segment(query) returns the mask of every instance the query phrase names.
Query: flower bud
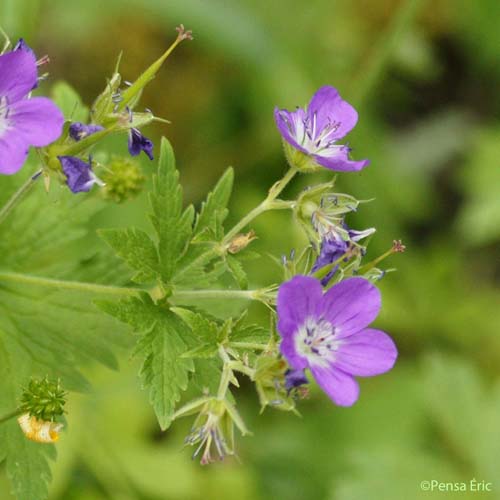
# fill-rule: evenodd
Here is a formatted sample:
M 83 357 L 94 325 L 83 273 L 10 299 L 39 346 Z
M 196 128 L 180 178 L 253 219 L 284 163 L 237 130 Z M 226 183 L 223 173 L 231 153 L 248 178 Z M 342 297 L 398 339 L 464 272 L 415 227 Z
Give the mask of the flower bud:
M 296 219 L 303 228 L 311 241 L 318 243 L 333 231 L 337 231 L 342 227 L 344 218 L 346 214 L 352 211 L 356 211 L 360 201 L 349 195 L 341 193 L 337 193 L 331 192 L 334 186 L 335 180 L 319 185 L 309 189 L 304 190 L 300 195 L 294 208 L 294 214 Z M 344 239 L 348 240 L 346 232 Z
M 254 379 L 261 406 L 262 412 L 267 405 L 283 411 L 295 411 L 295 403 L 291 391 L 292 387 L 290 386 L 286 377 L 288 369 L 287 363 L 282 359 L 278 358 L 276 354 L 269 353 L 265 353 L 257 358 L 255 366 L 255 374 Z
M 241 233 L 236 235 L 230 242 L 228 246 L 228 252 L 232 254 L 236 254 L 247 247 L 249 243 L 257 238 L 255 231 L 253 229 L 247 233 Z

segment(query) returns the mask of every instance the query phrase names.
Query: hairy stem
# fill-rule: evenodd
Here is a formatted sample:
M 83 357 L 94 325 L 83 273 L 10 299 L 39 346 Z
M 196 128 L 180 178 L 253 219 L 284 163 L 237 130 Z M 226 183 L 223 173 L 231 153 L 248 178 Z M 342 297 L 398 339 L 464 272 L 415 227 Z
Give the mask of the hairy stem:
M 210 299 L 229 299 L 252 300 L 260 300 L 261 290 L 231 290 L 208 289 L 204 290 L 184 290 L 174 291 L 172 297 L 173 300 L 187 300 Z
M 229 385 L 233 375 L 230 365 L 231 362 L 229 357 L 225 350 L 222 346 L 219 346 L 219 355 L 224 363 L 220 382 L 217 394 L 217 398 L 221 400 L 225 398 Z
M 132 296 L 142 292 L 150 293 L 149 289 L 124 287 L 98 284 L 83 282 L 59 280 L 12 272 L 0 272 L 0 282 L 12 282 L 58 289 L 65 290 L 73 290 L 101 294 L 123 296 Z M 265 296 L 266 290 L 229 290 L 207 289 L 205 290 L 185 290 L 175 291 L 171 299 L 178 300 L 219 299 L 262 300 Z
M 0 272 L 0 282 L 4 281 L 8 281 L 16 283 L 22 283 L 31 285 L 40 286 L 65 290 L 73 290 L 90 292 L 99 294 L 118 295 L 127 296 L 134 295 L 143 290 L 140 289 L 97 284 L 82 282 L 60 280 L 40 277 L 24 274 L 9 272 Z
M 226 235 L 222 242 L 222 246 L 227 245 L 231 240 L 235 236 L 248 224 L 262 213 L 272 209 L 279 209 L 290 208 L 290 205 L 286 203 L 273 203 L 279 195 L 293 178 L 298 170 L 294 167 L 290 167 L 284 177 L 273 185 L 269 191 L 269 193 L 265 200 L 252 210 L 235 225 Z
M 41 176 L 42 170 L 38 170 L 36 173 L 29 177 L 25 183 L 12 195 L 6 203 L 0 210 L 0 224 L 5 220 L 8 215 L 12 210 L 23 198 L 31 189 L 34 185 L 35 181 Z
M 22 410 L 18 409 L 15 410 L 0 417 L 0 424 L 1 424 L 11 419 L 16 417 L 22 413 Z

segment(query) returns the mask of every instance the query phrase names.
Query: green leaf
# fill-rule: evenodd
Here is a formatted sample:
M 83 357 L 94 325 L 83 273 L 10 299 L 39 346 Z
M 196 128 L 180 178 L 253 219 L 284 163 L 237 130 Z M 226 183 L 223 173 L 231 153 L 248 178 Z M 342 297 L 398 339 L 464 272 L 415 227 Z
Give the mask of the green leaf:
M 12 211 L 10 215 L 0 226 L 0 267 L 14 271 L 44 274 L 54 277 L 63 277 L 71 275 L 81 260 L 95 254 L 95 249 L 87 244 L 88 234 L 87 221 L 102 209 L 102 204 L 91 199 L 79 200 L 67 189 L 47 194 L 44 189 L 43 183 L 39 180 L 28 197 Z M 0 189 L 3 190 L 3 179 Z
M 87 388 L 87 382 L 78 370 L 80 366 L 94 360 L 114 369 L 118 366 L 111 347 L 119 345 L 124 346 L 128 343 L 119 328 L 98 312 L 91 302 L 93 295 L 87 292 L 79 292 L 60 289 L 55 286 L 48 287 L 31 284 L 18 283 L 14 280 L 6 280 L 5 275 L 0 275 L 0 343 L 8 354 L 16 371 L 16 379 L 22 380 L 32 375 L 60 377 L 65 388 L 81 390 Z
M 114 323 L 95 310 L 91 303 L 91 295 L 87 293 L 78 293 L 32 285 L 27 285 L 6 281 L 0 277 L 0 415 L 9 412 L 17 407 L 22 386 L 26 386 L 31 376 L 61 378 L 64 388 L 72 390 L 87 390 L 89 385 L 79 369 L 91 361 L 96 360 L 112 368 L 117 368 L 117 362 L 112 350 L 113 346 L 124 345 L 128 340 Z M 33 500 L 47 498 L 47 484 L 51 479 L 47 456 L 56 457 L 52 446 L 29 442 L 22 433 L 15 419 L 0 426 L 0 459 L 6 455 L 7 472 L 18 499 Z
M 208 318 L 204 315 L 185 308 L 176 307 L 171 310 L 180 317 L 189 327 L 196 338 L 203 343 L 209 343 L 216 345 L 219 336 L 220 326 L 216 323 Z
M 17 407 L 22 387 L 26 386 L 31 376 L 60 378 L 65 390 L 88 390 L 89 384 L 80 369 L 96 361 L 114 369 L 118 366 L 114 351 L 118 346 L 127 346 L 128 339 L 114 321 L 102 315 L 92 304 L 93 293 L 59 287 L 56 282 L 24 274 L 6 273 L 3 270 L 62 278 L 71 275 L 73 279 L 80 268 L 80 263 L 96 253 L 93 243 L 88 241 L 88 220 L 103 207 L 94 199 L 78 199 L 66 189 L 54 190 L 48 194 L 43 190 L 43 183 L 39 181 L 28 197 L 12 211 L 0 227 L 0 331 L 0 416 L 8 413 Z M 0 460 L 6 459 L 6 470 L 12 484 L 12 489 L 19 499 L 37 500 L 47 498 L 47 484 L 50 480 L 49 458 L 55 458 L 55 450 L 53 446 L 30 442 L 22 433 L 15 419 L 0 425 Z M 16 184 L 1 181 L 1 191 Z
M 256 343 L 265 344 L 269 342 L 271 335 L 269 330 L 259 325 L 251 324 L 252 325 L 240 326 L 233 329 L 230 336 L 230 341 L 235 342 Z
M 176 270 L 172 282 L 176 285 L 184 287 L 191 287 L 200 288 L 207 287 L 216 282 L 226 271 L 226 267 L 224 263 L 220 258 L 217 248 L 212 243 L 199 243 L 201 244 L 191 245 L 185 255 L 178 261 Z
M 100 303 L 101 308 L 132 327 L 136 333 L 141 334 L 134 353 L 144 359 L 140 372 L 143 387 L 149 391 L 149 398 L 157 416 L 161 429 L 165 430 L 171 423 L 171 419 L 182 392 L 187 388 L 189 375 L 194 369 L 192 360 L 183 358 L 183 354 L 188 350 L 190 338 L 190 331 L 186 324 L 171 311 L 164 306 L 154 304 L 147 295 L 143 294 L 140 298 L 133 298 L 122 300 L 118 304 Z
M 227 216 L 228 211 L 227 206 L 232 191 L 234 176 L 233 168 L 228 168 L 217 183 L 212 192 L 209 193 L 205 202 L 203 202 L 199 213 L 197 216 L 194 231 L 195 236 L 207 231 L 217 240 L 223 238 L 223 229 L 222 224 Z
M 70 120 L 74 122 L 87 122 L 89 114 L 88 108 L 83 104 L 81 99 L 77 92 L 67 83 L 63 81 L 57 81 L 52 88 L 52 98 L 56 104 L 61 110 L 66 120 Z
M 156 280 L 159 277 L 157 271 L 159 267 L 158 256 L 154 243 L 144 231 L 137 229 L 108 229 L 97 232 L 116 253 L 120 257 L 133 269 L 138 272 L 131 279 L 138 283 L 149 283 Z
M 47 459 L 48 455 L 54 458 L 55 452 L 53 445 L 43 445 L 28 441 L 22 432 L 15 418 L 0 425 L 0 463 L 6 458 L 6 470 L 12 484 L 12 491 L 19 500 L 45 499 L 48 495 L 47 486 L 51 479 L 51 474 Z M 18 376 L 18 371 L 14 369 L 11 358 L 0 341 L 0 393 L 2 397 L 0 401 L 0 415 L 6 414 L 18 405 L 18 399 L 15 388 L 11 382 L 12 377 Z
M 240 288 L 245 290 L 248 289 L 248 280 L 247 275 L 240 261 L 235 257 L 227 254 L 225 258 L 228 269 Z
M 216 356 L 218 351 L 217 349 L 217 345 L 211 344 L 203 344 L 190 350 L 185 352 L 182 356 L 182 358 L 204 359 L 208 359 L 212 358 Z
M 177 263 L 184 253 L 191 237 L 194 214 L 194 210 L 191 205 L 182 212 L 182 189 L 179 183 L 179 175 L 175 165 L 175 157 L 171 146 L 167 139 L 162 138 L 158 172 L 154 185 L 154 190 L 151 196 L 151 203 L 153 211 L 152 221 L 158 235 L 159 243 L 158 248 L 161 276 L 164 282 L 168 284 L 173 276 Z
M 12 484 L 12 493 L 16 496 L 17 500 L 40 500 L 48 497 L 48 485 L 52 478 L 51 472 L 47 459 L 50 458 L 54 459 L 56 455 L 54 446 L 50 445 L 31 442 L 24 435 L 18 425 L 16 420 L 5 423 L 5 429 L 0 433 L 1 439 L 4 444 L 7 454 L 6 468 L 7 474 Z

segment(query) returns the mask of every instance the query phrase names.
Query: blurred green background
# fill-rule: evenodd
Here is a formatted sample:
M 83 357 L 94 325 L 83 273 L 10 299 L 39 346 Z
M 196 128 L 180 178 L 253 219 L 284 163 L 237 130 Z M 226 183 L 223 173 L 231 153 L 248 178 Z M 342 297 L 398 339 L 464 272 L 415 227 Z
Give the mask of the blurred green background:
M 173 124 L 151 126 L 144 132 L 155 140 L 166 134 L 175 148 L 187 199 L 197 204 L 228 165 L 235 166 L 236 188 L 232 203 L 232 221 L 259 202 L 272 182 L 281 176 L 286 168 L 272 115 L 274 106 L 289 107 L 305 104 L 319 85 L 332 84 L 359 110 L 360 122 L 349 138 L 356 159 L 371 158 L 371 166 L 359 174 L 339 175 L 338 188 L 361 199 L 376 198 L 348 220 L 354 228 L 378 227 L 369 252 L 376 256 L 401 237 L 408 251 L 386 264 L 398 268 L 379 283 L 385 300 L 377 324 L 392 335 L 401 350 L 397 367 L 387 375 L 361 381 L 362 397 L 353 408 L 336 408 L 316 389 L 299 407 L 303 417 L 268 411 L 259 417 L 257 397 L 248 383 L 238 393 L 243 415 L 255 436 L 239 439 L 239 459 L 203 468 L 181 447 L 190 422 L 179 422 L 161 435 L 145 395 L 138 389 L 137 364 L 122 351 L 120 372 L 91 367 L 86 372 L 94 387 L 90 394 L 72 396 L 68 405 L 68 430 L 59 443 L 50 500 L 169 500 L 226 499 L 341 500 L 500 497 L 500 296 L 498 290 L 500 275 L 500 29 L 500 3 L 496 0 L 321 0 L 306 2 L 299 0 L 117 0 L 74 2 L 63 0 L 1 0 L 0 24 L 14 39 L 22 35 L 39 55 L 50 54 L 50 80 L 42 86 L 46 92 L 55 80 L 66 79 L 89 104 L 112 71 L 117 55 L 123 50 L 122 75 L 131 80 L 169 45 L 180 22 L 194 31 L 195 41 L 181 45 L 145 92 L 142 103 Z M 279 255 L 305 243 L 302 234 L 290 224 L 289 213 L 264 216 L 253 224 L 260 238 L 254 247 Z M 107 207 L 92 223 L 95 227 L 145 224 L 146 198 L 142 196 L 123 205 Z M 493 483 L 494 493 L 422 492 L 420 482 L 426 480 L 468 482 L 473 478 Z M 269 258 L 249 263 L 251 286 L 261 286 L 279 279 L 279 271 Z M 11 499 L 5 473 L 0 467 L 0 499 Z M 118 154 L 127 152 L 123 139 L 108 143 Z M 291 195 L 314 179 L 303 177 L 291 187 Z M 143 169 L 149 175 L 154 167 L 145 159 Z

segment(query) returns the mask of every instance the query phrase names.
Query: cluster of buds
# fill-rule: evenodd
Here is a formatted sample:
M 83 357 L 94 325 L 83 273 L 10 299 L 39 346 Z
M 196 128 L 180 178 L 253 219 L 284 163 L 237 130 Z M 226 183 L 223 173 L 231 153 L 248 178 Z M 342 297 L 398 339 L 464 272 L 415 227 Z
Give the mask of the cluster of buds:
M 21 399 L 20 410 L 22 413 L 18 420 L 19 425 L 26 436 L 30 440 L 42 443 L 51 443 L 56 442 L 59 438 L 59 434 L 63 426 L 60 422 L 55 421 L 64 414 L 64 408 L 66 401 L 66 393 L 61 387 L 59 380 L 53 381 L 46 377 L 42 379 L 31 379 L 27 387 L 23 392 Z
M 94 172 L 92 161 L 88 160 L 90 151 L 96 144 L 109 135 L 124 132 L 128 134 L 128 149 L 131 156 L 137 156 L 142 152 L 153 161 L 153 142 L 142 134 L 140 129 L 154 121 L 168 123 L 168 121 L 155 116 L 152 110 L 136 111 L 143 90 L 156 74 L 176 46 L 183 40 L 192 39 L 191 33 L 182 26 L 177 29 L 178 35 L 175 41 L 163 55 L 152 64 L 133 82 L 124 81 L 119 71 L 119 61 L 103 92 L 98 96 L 90 108 L 90 123 L 68 122 L 64 128 L 63 134 L 42 154 L 47 168 L 47 179 L 49 171 L 56 172 L 66 183 L 73 193 L 87 192 L 96 184 L 102 187 L 112 184 L 106 191 L 104 196 L 121 202 L 131 194 L 135 194 L 142 187 L 142 176 L 136 171 L 132 172 L 132 164 L 126 164 L 123 173 L 118 167 L 116 162 L 100 179 Z M 117 175 L 118 179 L 112 179 L 111 174 Z
M 145 179 L 138 164 L 132 160 L 125 158 L 112 158 L 112 161 L 106 165 L 106 170 L 101 176 L 104 186 L 101 191 L 104 198 L 111 200 L 117 203 L 121 203 L 136 196 L 141 192 Z

